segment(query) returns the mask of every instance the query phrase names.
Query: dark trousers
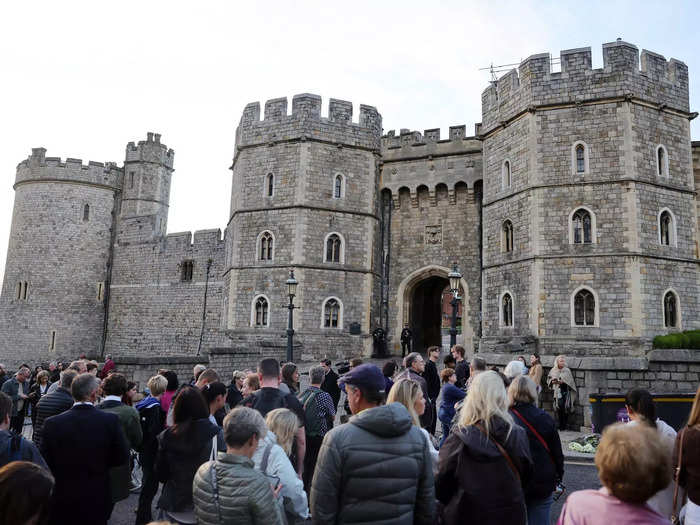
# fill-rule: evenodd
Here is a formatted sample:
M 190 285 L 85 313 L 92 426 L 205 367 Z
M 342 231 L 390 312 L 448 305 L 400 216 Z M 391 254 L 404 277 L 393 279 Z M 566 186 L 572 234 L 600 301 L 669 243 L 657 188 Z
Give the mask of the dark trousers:
M 407 353 L 410 353 L 410 343 L 408 342 L 401 342 L 402 350 L 402 357 L 405 357 Z
M 153 466 L 145 464 L 142 458 L 142 485 L 139 497 L 136 520 L 136 525 L 144 525 L 152 521 L 152 502 L 158 490 L 158 481 Z
M 568 413 L 566 409 L 566 396 L 564 396 L 558 400 L 557 406 L 557 410 L 559 422 L 559 430 L 566 430 L 567 428 Z
M 323 436 L 312 436 L 306 435 L 306 448 L 304 460 L 304 470 L 302 478 L 303 478 L 305 492 L 310 495 L 310 493 L 315 467 L 323 440 Z
M 25 415 L 24 409 L 16 414 L 18 415 L 10 417 L 10 425 L 9 430 L 21 435 L 22 433 Z
M 435 435 L 436 426 L 437 420 L 437 403 L 436 399 L 430 399 L 430 405 L 432 418 L 428 430 L 431 435 Z

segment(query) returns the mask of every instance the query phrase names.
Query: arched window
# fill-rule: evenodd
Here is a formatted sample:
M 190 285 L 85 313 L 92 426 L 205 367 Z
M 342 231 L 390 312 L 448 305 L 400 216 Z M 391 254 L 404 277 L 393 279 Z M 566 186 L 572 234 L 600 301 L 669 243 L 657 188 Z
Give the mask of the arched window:
M 676 246 L 676 229 L 675 218 L 673 214 L 669 209 L 666 208 L 660 211 L 658 219 L 659 238 L 659 242 L 661 245 L 672 246 Z
M 573 241 L 574 244 L 585 244 L 592 243 L 592 220 L 591 215 L 585 208 L 579 208 L 573 213 L 571 221 L 572 221 Z
M 265 327 L 269 326 L 269 300 L 264 296 L 262 295 L 255 298 L 253 302 L 253 310 L 251 316 L 251 325 L 258 327 Z
M 671 289 L 664 294 L 663 302 L 664 324 L 665 328 L 677 328 L 679 323 L 678 300 L 677 296 Z
M 334 178 L 333 192 L 333 196 L 335 199 L 339 199 L 343 197 L 344 183 L 343 177 L 341 174 L 337 174 Z
M 577 326 L 594 326 L 596 319 L 596 300 L 592 291 L 588 289 L 584 288 L 576 293 L 574 297 L 574 324 Z
M 500 309 L 501 307 L 501 326 L 506 327 L 513 327 L 513 301 L 512 297 L 510 293 L 507 292 L 502 295 Z
M 573 175 L 586 175 L 589 171 L 589 149 L 586 143 L 582 141 L 576 141 L 571 148 L 571 169 Z
M 576 146 L 576 169 L 577 173 L 585 173 L 585 150 L 584 145 L 580 144 Z
M 342 305 L 338 299 L 332 296 L 324 301 L 322 310 L 323 314 L 322 323 L 323 328 L 342 328 Z
M 83 210 L 83 222 L 87 222 L 89 219 L 90 209 L 89 204 L 85 204 Z
M 274 175 L 271 173 L 269 173 L 266 178 L 265 191 L 266 196 L 269 197 L 273 197 L 274 193 Z
M 337 263 L 342 262 L 341 256 L 342 246 L 342 240 L 338 234 L 333 233 L 327 236 L 326 245 L 325 262 L 332 262 Z
M 513 226 L 511 220 L 507 220 L 503 222 L 502 229 L 502 251 L 507 252 L 513 252 Z
M 662 145 L 658 145 L 656 148 L 656 170 L 657 176 L 662 177 L 660 176 L 669 177 L 668 154 L 666 148 Z
M 511 164 L 509 160 L 504 160 L 502 167 L 502 189 L 510 188 L 512 180 L 511 168 Z
M 260 234 L 259 239 L 259 260 L 266 261 L 273 260 L 274 250 L 274 238 L 270 231 L 265 231 Z

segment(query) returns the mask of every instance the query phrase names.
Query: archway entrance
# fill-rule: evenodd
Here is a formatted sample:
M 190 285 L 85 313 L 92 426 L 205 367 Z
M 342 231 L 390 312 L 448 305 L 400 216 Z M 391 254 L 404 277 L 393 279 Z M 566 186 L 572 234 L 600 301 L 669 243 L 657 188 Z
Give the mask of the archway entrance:
M 414 287 L 410 307 L 410 318 L 409 325 L 413 333 L 413 343 L 412 348 L 416 351 L 423 352 L 430 346 L 442 346 L 442 326 L 443 322 L 442 307 L 442 300 L 443 292 L 449 285 L 448 279 L 440 276 L 433 276 L 423 280 Z
M 413 272 L 402 281 L 397 290 L 397 314 L 393 339 L 396 350 L 400 350 L 399 335 L 404 325 L 408 324 L 413 334 L 412 351 L 424 352 L 430 346 L 443 346 L 443 327 L 446 335 L 450 325 L 451 312 L 448 274 L 450 270 L 444 267 L 432 265 Z M 457 342 L 464 345 L 467 350 L 471 350 L 472 330 L 468 318 L 468 287 L 463 277 L 460 284 L 460 294 L 461 298 L 458 319 L 458 329 Z

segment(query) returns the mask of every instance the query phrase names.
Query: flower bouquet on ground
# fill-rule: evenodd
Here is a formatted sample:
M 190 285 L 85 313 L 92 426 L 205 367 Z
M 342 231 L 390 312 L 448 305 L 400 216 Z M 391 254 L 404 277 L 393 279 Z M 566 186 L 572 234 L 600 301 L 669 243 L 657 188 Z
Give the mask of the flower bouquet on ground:
M 570 442 L 568 446 L 571 451 L 586 453 L 595 454 L 600 440 L 600 434 L 589 434 L 576 439 Z

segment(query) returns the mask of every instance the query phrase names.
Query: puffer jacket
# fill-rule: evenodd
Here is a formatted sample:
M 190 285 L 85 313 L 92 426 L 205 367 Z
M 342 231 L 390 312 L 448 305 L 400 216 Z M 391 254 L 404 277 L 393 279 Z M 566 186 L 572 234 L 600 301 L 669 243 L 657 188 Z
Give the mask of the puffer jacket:
M 159 442 L 155 469 L 158 480 L 164 484 L 158 503 L 158 507 L 167 511 L 187 511 L 192 509 L 192 482 L 198 468 L 210 458 L 213 437 L 218 435 L 218 449 L 223 450 L 225 446 L 217 425 L 213 423 L 207 418 L 191 421 L 191 427 L 176 434 L 174 426 L 163 431 L 158 438 Z
M 193 496 L 195 512 L 198 525 L 218 525 L 224 523 L 228 525 L 280 525 L 284 524 L 280 508 L 275 499 L 271 489 L 270 480 L 262 473 L 254 469 L 254 462 L 247 457 L 219 452 L 216 462 L 207 461 L 198 469 L 193 482 Z M 216 481 L 216 490 L 212 482 L 212 468 L 215 469 Z
M 52 416 L 60 414 L 71 408 L 74 402 L 73 398 L 69 390 L 63 387 L 58 387 L 54 393 L 47 394 L 43 396 L 37 405 L 36 410 L 37 414 L 33 429 L 32 440 L 38 449 L 40 449 L 44 423 L 46 419 Z
M 445 506 L 443 516 L 445 525 L 500 525 L 506 523 L 510 525 L 525 525 L 527 520 L 523 487 L 527 485 L 531 477 L 533 468 L 527 436 L 522 428 L 513 424 L 509 434 L 507 424 L 499 418 L 492 418 L 490 428 L 490 438 L 473 425 L 463 428 L 455 427 L 440 449 L 438 471 L 435 482 L 437 499 Z M 518 471 L 518 478 L 491 438 L 497 441 L 507 452 Z
M 311 513 L 314 524 L 332 524 L 379 523 L 383 525 L 428 524 L 433 522 L 435 498 L 432 462 L 427 442 L 420 429 L 414 425 L 406 408 L 397 402 L 364 410 L 351 418 L 349 422 L 333 429 L 324 437 L 313 479 L 311 495 Z

